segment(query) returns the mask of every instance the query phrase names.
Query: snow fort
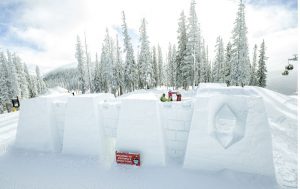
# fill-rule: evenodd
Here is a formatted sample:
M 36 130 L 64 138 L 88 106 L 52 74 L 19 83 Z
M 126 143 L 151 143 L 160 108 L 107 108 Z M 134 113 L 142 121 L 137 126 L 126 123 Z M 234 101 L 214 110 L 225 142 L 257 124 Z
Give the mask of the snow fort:
M 100 162 L 112 165 L 115 161 L 115 152 L 128 152 L 141 154 L 141 166 L 164 166 L 175 163 L 187 169 L 193 169 L 213 171 L 218 171 L 226 169 L 269 176 L 274 176 L 274 171 L 272 153 L 272 143 L 267 114 L 265 108 L 265 101 L 253 87 L 227 87 L 223 84 L 200 84 L 197 90 L 193 91 L 189 97 L 179 102 L 159 102 L 160 92 L 139 91 L 116 98 L 111 94 L 91 94 L 75 96 L 46 96 L 22 101 L 16 141 L 15 146 L 22 149 L 89 157 L 93 156 L 99 158 Z

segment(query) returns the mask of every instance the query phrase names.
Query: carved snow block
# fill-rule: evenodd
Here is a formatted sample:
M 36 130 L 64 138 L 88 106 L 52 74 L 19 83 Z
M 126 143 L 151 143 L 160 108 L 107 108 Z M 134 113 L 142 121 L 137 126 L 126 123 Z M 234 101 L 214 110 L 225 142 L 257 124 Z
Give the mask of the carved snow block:
M 191 169 L 199 169 L 213 171 L 219 171 L 224 169 L 270 176 L 274 176 L 274 172 L 271 135 L 264 105 L 262 98 L 252 95 L 225 95 L 217 94 L 217 95 L 197 97 L 194 105 L 194 109 L 187 147 L 184 163 L 184 167 Z

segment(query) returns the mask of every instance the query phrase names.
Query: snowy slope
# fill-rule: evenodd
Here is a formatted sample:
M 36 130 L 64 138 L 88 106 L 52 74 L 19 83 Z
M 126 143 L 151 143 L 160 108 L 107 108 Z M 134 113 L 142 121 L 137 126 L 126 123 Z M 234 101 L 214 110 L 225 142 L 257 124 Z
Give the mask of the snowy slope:
M 0 155 L 6 152 L 7 148 L 14 140 L 16 135 L 16 131 L 19 113 L 17 112 L 13 113 L 0 114 Z
M 146 167 L 137 168 L 135 167 L 121 166 L 114 164 L 108 169 L 103 169 L 98 160 L 92 157 L 88 158 L 68 155 L 41 153 L 42 152 L 24 151 L 18 150 L 10 147 L 15 137 L 18 118 L 18 113 L 4 114 L 0 116 L 0 154 L 0 188 L 28 189 L 35 188 L 39 189 L 66 188 L 80 189 L 109 188 L 181 188 L 226 188 L 230 189 L 249 188 L 277 188 L 272 180 L 259 175 L 254 175 L 243 173 L 239 173 L 228 170 L 212 173 L 204 171 L 198 171 L 183 169 L 176 165 L 169 165 L 165 167 L 150 168 Z M 267 113 L 272 136 L 274 165 L 275 169 L 277 182 L 281 188 L 289 189 L 298 187 L 297 178 L 298 174 L 297 165 L 297 99 L 265 89 L 254 87 L 246 87 L 245 90 L 249 90 L 254 94 L 261 96 L 263 99 Z M 167 92 L 167 89 L 155 89 L 148 91 L 138 91 L 133 93 L 142 98 L 143 94 L 152 92 L 158 99 L 162 92 Z M 185 101 L 192 98 L 197 93 L 194 91 L 182 92 Z M 216 92 L 218 88 L 216 85 L 215 90 L 205 89 L 207 93 Z M 130 93 L 121 97 L 120 99 L 130 96 Z

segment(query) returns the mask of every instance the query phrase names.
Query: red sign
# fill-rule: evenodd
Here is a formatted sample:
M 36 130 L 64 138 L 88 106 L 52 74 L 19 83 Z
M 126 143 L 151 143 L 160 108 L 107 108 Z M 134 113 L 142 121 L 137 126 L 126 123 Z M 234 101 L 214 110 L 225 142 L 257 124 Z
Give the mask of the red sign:
M 140 166 L 140 154 L 138 153 L 133 153 L 121 152 L 117 152 L 116 150 L 116 162 L 119 164 L 126 164 Z

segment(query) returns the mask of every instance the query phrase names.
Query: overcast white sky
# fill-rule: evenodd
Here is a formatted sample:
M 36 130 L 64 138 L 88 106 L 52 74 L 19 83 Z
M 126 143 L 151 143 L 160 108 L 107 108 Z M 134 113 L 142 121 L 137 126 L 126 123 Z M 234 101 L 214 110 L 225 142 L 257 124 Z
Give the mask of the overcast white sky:
M 148 23 L 147 28 L 151 45 L 157 45 L 158 42 L 162 47 L 165 56 L 169 41 L 176 44 L 178 20 L 181 11 L 184 10 L 187 17 L 189 13 L 190 0 L 184 0 L 111 0 L 107 1 L 79 0 L 0 0 L 0 48 L 15 51 L 26 63 L 39 65 L 44 73 L 57 67 L 75 62 L 75 51 L 76 35 L 78 34 L 83 38 L 84 31 L 87 36 L 88 46 L 94 60 L 95 53 L 100 51 L 103 38 L 107 26 L 112 36 L 120 32 L 121 18 L 121 10 L 125 11 L 128 25 L 134 44 L 138 42 L 139 28 L 141 20 L 144 16 Z M 298 52 L 297 0 L 246 0 L 246 22 L 248 29 L 248 38 L 250 53 L 250 59 L 252 59 L 252 50 L 255 43 L 260 44 L 264 38 L 267 46 L 268 66 L 268 71 L 282 70 L 289 57 Z M 230 39 L 239 0 L 196 0 L 196 7 L 202 34 L 208 44 L 210 59 L 213 60 L 215 42 L 218 35 L 222 36 L 226 44 Z M 123 40 L 120 34 L 118 39 Z

